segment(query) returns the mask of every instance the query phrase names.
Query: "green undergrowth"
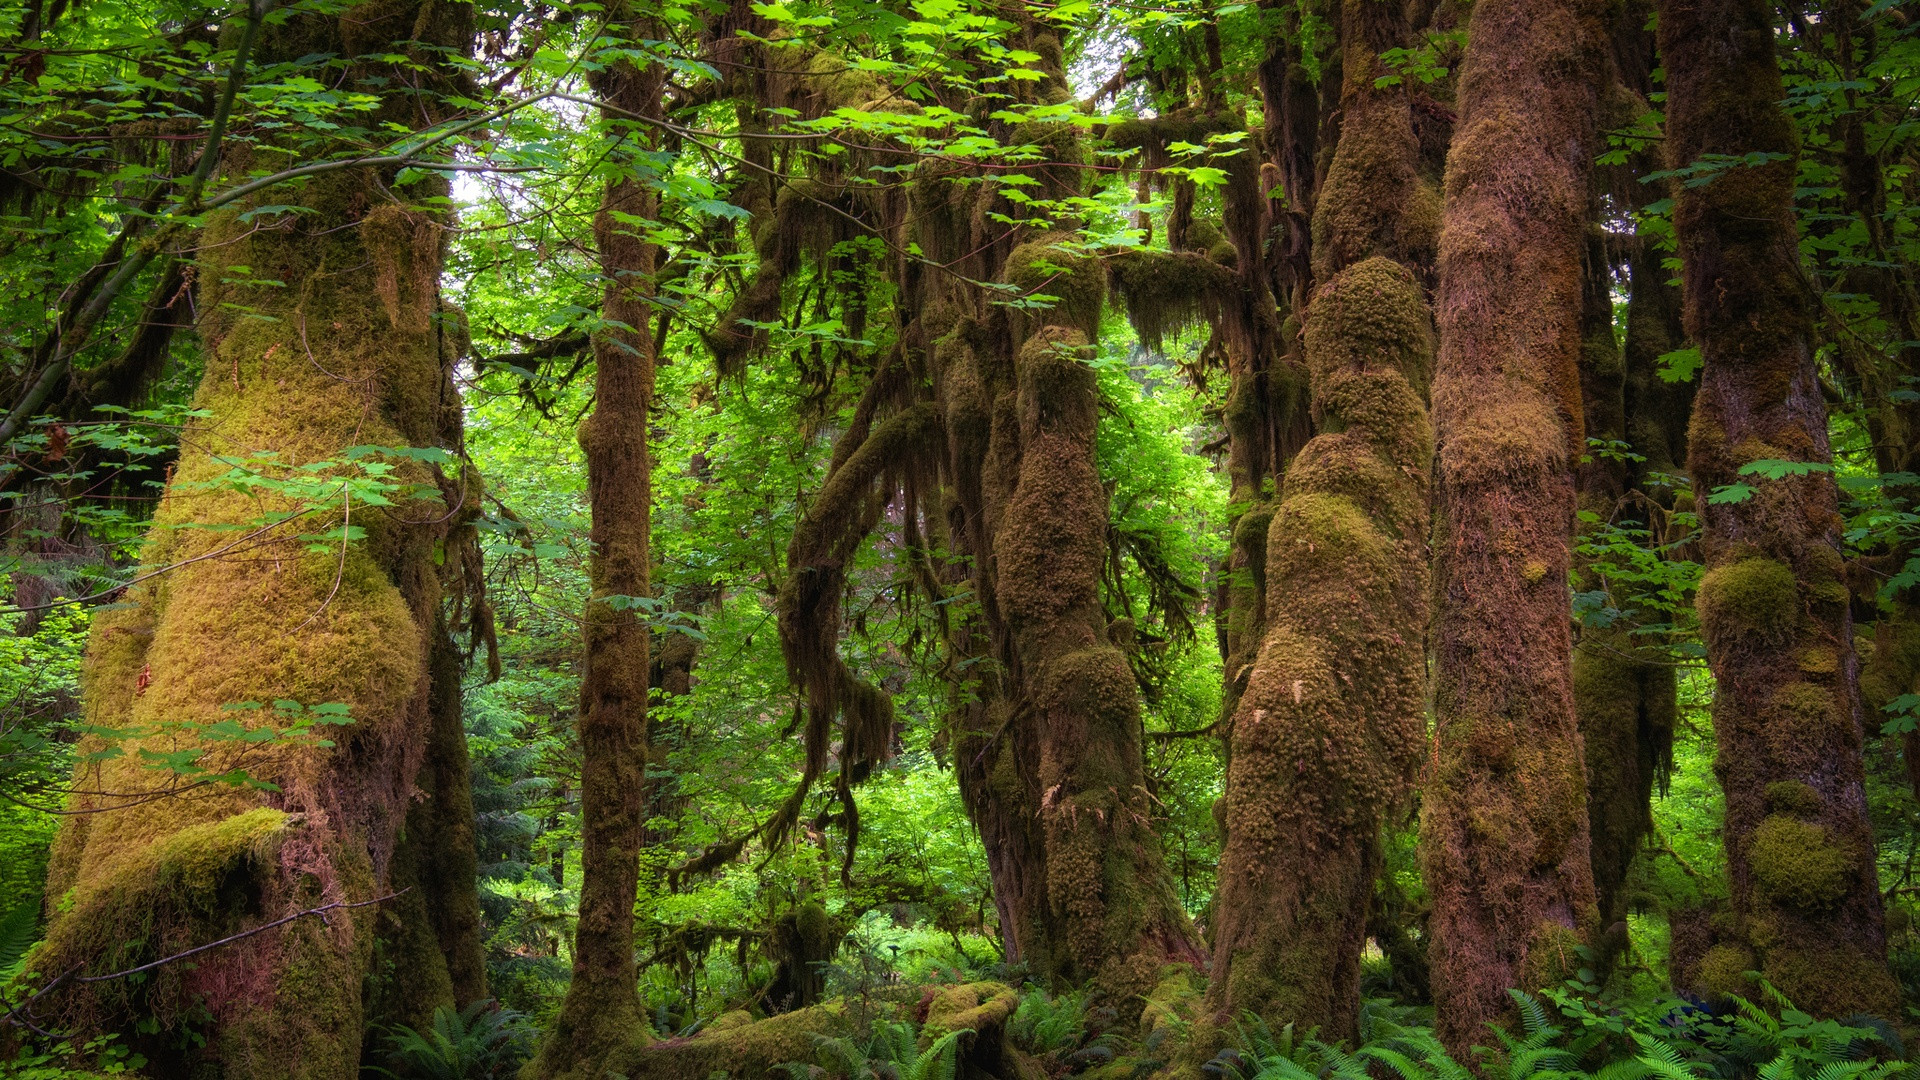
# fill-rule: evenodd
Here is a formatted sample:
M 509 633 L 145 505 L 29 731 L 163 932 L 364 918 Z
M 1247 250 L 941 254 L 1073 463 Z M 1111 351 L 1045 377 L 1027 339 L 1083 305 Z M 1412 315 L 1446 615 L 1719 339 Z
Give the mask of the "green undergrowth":
M 1251 1015 L 1236 1025 L 1237 1043 L 1203 1066 L 1207 1075 L 1225 1080 L 1535 1080 L 1875 1080 L 1914 1075 L 1902 1037 L 1884 1020 L 1863 1016 L 1821 1021 L 1797 1010 L 1772 987 L 1762 983 L 1761 1003 L 1735 996 L 1722 1007 L 1709 1008 L 1677 998 L 1620 1004 L 1553 989 L 1538 997 L 1511 990 L 1519 1020 L 1514 1029 L 1493 1029 L 1490 1045 L 1474 1047 L 1472 1060 L 1462 1061 L 1440 1044 L 1426 1011 L 1370 999 L 1362 1009 L 1360 1045 L 1351 1049 L 1331 1046 L 1288 1026 L 1275 1031 Z

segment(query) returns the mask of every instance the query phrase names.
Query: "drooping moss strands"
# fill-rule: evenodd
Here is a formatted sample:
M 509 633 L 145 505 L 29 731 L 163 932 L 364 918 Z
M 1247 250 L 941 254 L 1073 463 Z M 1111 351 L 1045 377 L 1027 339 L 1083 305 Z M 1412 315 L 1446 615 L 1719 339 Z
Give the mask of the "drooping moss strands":
M 1305 350 L 1314 414 L 1324 433 L 1306 443 L 1287 470 L 1283 497 L 1262 537 L 1266 629 L 1232 722 L 1209 1009 L 1219 1023 L 1252 1011 L 1271 1025 L 1295 1023 L 1347 1040 L 1356 1034 L 1360 962 L 1385 816 L 1405 799 L 1424 748 L 1427 495 L 1433 440 L 1423 400 L 1432 365 L 1432 322 L 1416 272 L 1430 262 L 1430 241 L 1407 243 L 1418 159 L 1404 88 L 1377 86 L 1378 53 L 1401 45 L 1407 34 L 1404 18 L 1393 5 L 1349 4 L 1343 10 L 1344 126 L 1316 213 L 1314 267 L 1321 284 L 1305 317 Z
M 1437 311 L 1441 338 L 1433 395 L 1438 461 L 1435 497 L 1434 774 L 1422 802 L 1422 860 L 1433 904 L 1430 951 L 1438 1033 L 1462 1059 L 1512 1007 L 1507 990 L 1556 984 L 1592 930 L 1597 912 L 1589 862 L 1585 780 L 1570 680 L 1569 540 L 1573 518 L 1572 466 L 1583 446 L 1578 377 L 1581 260 L 1604 50 L 1599 2 L 1492 0 L 1474 8 L 1459 89 L 1460 117 L 1447 163 Z
M 1757 459 L 1830 462 L 1826 415 L 1812 352 L 1811 314 L 1800 275 L 1792 202 L 1798 146 L 1795 125 L 1782 108 L 1770 5 L 1750 0 L 1668 0 L 1659 4 L 1659 42 L 1667 70 L 1669 168 L 1685 168 L 1711 155 L 1768 155 L 1763 164 L 1736 166 L 1676 194 L 1675 225 L 1681 254 L 1686 328 L 1704 357 L 1689 441 L 1689 461 L 1702 519 L 1705 575 L 1697 594 L 1702 633 L 1717 686 L 1714 714 L 1716 769 L 1725 797 L 1725 841 L 1733 924 L 1701 961 L 1697 989 L 1717 994 L 1751 991 L 1741 972 L 1753 967 L 1799 1007 L 1817 1015 L 1892 1014 L 1900 991 L 1887 971 L 1882 907 L 1862 779 L 1862 721 L 1835 485 L 1829 472 L 1758 483 L 1749 498 L 1714 501 L 1704 496 L 1741 480 L 1739 468 Z
M 647 439 L 654 383 L 653 288 L 660 252 L 644 232 L 657 210 L 657 196 L 636 161 L 631 171 L 610 183 L 593 225 L 604 288 L 603 315 L 616 326 L 595 339 L 595 410 L 581 425 L 591 518 L 590 595 L 583 618 L 584 656 L 578 729 L 581 748 L 581 890 L 573 947 L 573 971 L 558 1018 L 524 1075 L 533 1078 L 598 1075 L 604 1057 L 616 1048 L 647 1039 L 647 1022 L 638 1001 L 634 945 L 634 908 L 646 802 L 646 722 L 649 631 L 636 601 L 650 596 L 651 463 Z M 594 93 L 610 105 L 609 116 L 660 117 L 667 74 L 661 64 L 637 66 L 622 62 L 595 73 Z M 623 31 L 636 39 L 659 39 L 664 31 L 645 20 L 633 20 Z M 649 129 L 628 133 L 629 138 L 649 138 Z
M 125 607 L 97 623 L 86 678 L 89 723 L 147 732 L 161 725 L 273 722 L 273 709 L 230 711 L 226 705 L 285 701 L 347 704 L 354 722 L 329 734 L 336 746 L 276 741 L 248 751 L 247 770 L 278 791 L 217 785 L 119 810 L 102 800 L 60 842 L 46 952 L 50 970 L 114 971 L 321 904 L 381 897 L 430 729 L 429 641 L 439 598 L 433 556 L 449 507 L 423 500 L 383 511 L 355 506 L 351 523 L 366 535 L 321 555 L 294 534 L 339 528 L 345 514 L 331 503 L 241 555 L 203 558 L 130 590 Z M 417 228 L 432 212 L 377 201 L 393 177 L 345 169 L 271 195 L 305 210 L 270 230 L 238 218 L 265 198 L 215 214 L 202 237 L 198 313 L 209 362 L 194 404 L 209 415 L 194 422 L 142 558 L 163 565 L 211 553 L 265 514 L 304 508 L 284 493 L 257 497 L 217 483 L 232 467 L 221 455 L 277 454 L 265 469 L 335 460 L 352 445 L 448 446 L 447 409 L 456 410 L 435 319 L 444 221 Z M 112 983 L 59 995 L 64 1021 L 82 1031 L 123 1031 L 162 1071 L 220 1070 L 226 1077 L 351 1077 L 357 1073 L 376 908 L 329 920 L 304 919 L 217 951 L 145 984 Z M 357 58 L 408 50 L 407 40 L 458 53 L 469 44 L 468 8 L 360 5 L 330 15 L 302 14 L 264 30 L 258 53 L 268 63 L 325 51 L 345 58 L 351 77 L 393 89 L 369 120 L 409 125 L 445 113 L 437 96 L 450 82 L 430 64 L 396 80 L 391 61 Z M 167 778 L 141 766 L 140 750 L 203 749 L 217 771 L 236 749 L 180 729 L 124 740 L 127 754 L 89 769 L 91 791 L 150 792 Z M 232 176 L 283 161 L 285 149 L 264 141 L 229 148 L 219 167 Z M 405 463 L 394 471 L 405 482 L 432 485 L 428 468 Z M 152 1019 L 159 1030 L 136 1035 L 134 1023 Z M 189 1022 L 205 1044 L 183 1037 Z
M 1609 625 L 1585 624 L 1577 629 L 1572 664 L 1574 702 L 1583 744 L 1587 781 L 1590 851 L 1602 933 L 1595 944 L 1599 971 L 1606 972 L 1627 945 L 1625 885 L 1629 869 L 1652 824 L 1650 799 L 1656 779 L 1670 762 L 1677 703 L 1676 668 L 1655 641 L 1637 633 L 1633 620 L 1625 617 Z M 1651 520 L 1655 503 L 1634 489 L 1637 470 L 1620 445 L 1628 444 L 1625 355 L 1614 339 L 1612 273 L 1598 228 L 1588 233 L 1583 271 L 1582 343 L 1580 365 L 1583 411 L 1590 449 L 1575 467 L 1576 504 L 1583 516 L 1583 535 L 1624 521 Z M 1576 588 L 1590 593 L 1607 591 L 1609 567 L 1575 559 Z M 1617 604 L 1633 607 L 1632 597 L 1617 596 Z
M 836 716 L 841 721 L 842 743 L 839 757 L 843 802 L 852 802 L 847 790 L 886 756 L 893 737 L 894 713 L 890 696 L 857 675 L 838 653 L 847 565 L 879 518 L 900 476 L 940 442 L 939 409 L 931 402 L 918 404 L 884 421 L 867 434 L 862 423 L 849 431 L 859 446 L 837 464 L 796 529 L 788 547 L 788 577 L 777 596 L 778 630 L 789 677 L 807 700 L 806 757 L 801 783 L 761 830 L 769 844 L 779 844 L 797 821 L 809 788 L 825 768 L 830 748 L 827 742 Z M 850 867 L 855 844 L 850 836 L 843 870 Z

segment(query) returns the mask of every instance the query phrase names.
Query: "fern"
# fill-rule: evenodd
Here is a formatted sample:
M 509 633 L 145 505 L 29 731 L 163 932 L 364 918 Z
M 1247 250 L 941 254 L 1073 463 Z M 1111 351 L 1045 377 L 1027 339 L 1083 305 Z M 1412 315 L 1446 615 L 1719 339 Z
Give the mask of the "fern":
M 0 982 L 7 981 L 17 974 L 29 951 L 37 941 L 38 905 L 30 902 L 15 905 L 0 916 Z
M 1649 1070 L 1651 1075 L 1662 1080 L 1709 1080 L 1705 1075 L 1694 1070 L 1673 1045 L 1636 1031 L 1633 1036 L 1643 1052 L 1637 1058 Z
M 944 1035 L 935 1041 L 912 1062 L 905 1080 L 955 1080 L 957 1069 L 958 1043 L 963 1036 L 972 1034 L 971 1029 L 961 1029 Z

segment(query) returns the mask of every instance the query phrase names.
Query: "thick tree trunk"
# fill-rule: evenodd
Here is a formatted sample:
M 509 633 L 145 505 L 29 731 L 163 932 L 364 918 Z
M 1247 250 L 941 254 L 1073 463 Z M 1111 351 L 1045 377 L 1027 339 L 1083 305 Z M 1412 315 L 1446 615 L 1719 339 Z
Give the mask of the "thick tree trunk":
M 1405 17 L 1392 5 L 1348 4 L 1343 32 L 1343 130 L 1316 213 L 1315 273 L 1320 283 L 1304 323 L 1314 414 L 1323 430 L 1294 457 L 1264 544 L 1266 632 L 1232 722 L 1226 792 L 1226 842 L 1221 861 L 1208 1006 L 1222 1024 L 1251 1010 L 1276 1028 L 1290 1022 L 1336 1041 L 1357 1035 L 1359 967 L 1385 815 L 1406 798 L 1423 755 L 1428 506 L 1432 437 L 1423 399 L 1432 364 L 1432 321 L 1415 268 L 1430 267 L 1439 214 L 1438 191 L 1416 173 L 1418 151 L 1405 90 L 1376 87 L 1380 52 L 1405 44 Z
M 1578 375 L 1581 254 L 1604 44 L 1600 4 L 1581 0 L 1495 0 L 1474 10 L 1459 92 L 1460 118 L 1447 166 L 1438 309 L 1441 342 L 1433 396 L 1438 455 L 1435 543 L 1435 772 L 1422 809 L 1422 854 L 1433 903 L 1431 955 L 1439 1034 L 1460 1057 L 1510 1010 L 1509 988 L 1549 985 L 1578 963 L 1574 951 L 1594 930 L 1595 899 L 1589 862 L 1585 782 L 1570 679 L 1569 540 L 1573 516 L 1572 466 L 1583 447 Z
M 595 342 L 595 410 L 581 427 L 591 518 L 591 595 L 585 613 L 584 667 L 578 728 L 581 744 L 582 886 L 573 949 L 573 974 L 558 1019 L 527 1072 L 531 1076 L 592 1075 L 608 1051 L 646 1039 L 647 1025 L 639 1003 L 634 948 L 634 909 L 646 803 L 648 625 L 636 601 L 649 596 L 650 466 L 648 439 L 655 364 L 651 298 L 658 251 L 638 222 L 653 218 L 657 198 L 637 165 L 609 186 L 593 225 L 605 287 L 602 315 L 623 328 L 605 330 Z M 660 115 L 665 76 L 659 64 L 638 68 L 621 62 L 593 78 L 596 94 L 609 105 L 608 119 L 628 140 L 644 144 L 654 131 L 624 118 Z M 636 39 L 658 35 L 636 24 L 625 31 Z
M 1755 968 L 1801 1008 L 1818 1015 L 1894 1014 L 1900 995 L 1886 965 L 1883 914 L 1862 778 L 1862 720 L 1834 478 L 1824 472 L 1772 481 L 1740 476 L 1740 467 L 1762 458 L 1828 464 L 1831 454 L 1791 211 L 1798 133 L 1780 105 L 1783 90 L 1774 54 L 1771 5 L 1755 0 L 1668 0 L 1659 5 L 1659 39 L 1667 68 L 1670 167 L 1686 168 L 1710 155 L 1769 155 L 1765 164 L 1727 168 L 1705 183 L 1680 189 L 1674 214 L 1683 264 L 1686 325 L 1704 360 L 1689 442 L 1694 488 L 1704 495 L 1743 481 L 1756 489 L 1745 499 L 1701 501 L 1706 573 L 1697 596 L 1703 635 L 1716 680 L 1716 769 L 1726 800 L 1725 836 L 1735 928 L 1702 959 L 1701 990 L 1751 993 L 1742 972 Z
M 1052 309 L 1028 313 L 991 302 L 995 294 L 944 274 L 908 283 L 919 315 L 908 332 L 933 376 L 947 438 L 948 526 L 955 549 L 968 557 L 979 614 L 949 636 L 956 660 L 988 658 L 991 664 L 970 663 L 972 701 L 956 712 L 954 748 L 963 797 L 986 847 L 1008 956 L 1058 984 L 1089 984 L 1124 1012 L 1137 1012 L 1167 963 L 1202 965 L 1205 955 L 1174 889 L 1153 830 L 1142 756 L 1138 688 L 1124 653 L 1111 643 L 1098 589 L 1107 548 L 1108 499 L 1094 463 L 1098 397 L 1087 344 L 1097 332 L 1107 284 L 1101 264 L 1057 246 L 1067 236 L 1026 226 L 1010 233 L 988 215 L 1020 212 L 987 188 L 952 188 L 930 181 L 916 194 L 918 243 L 930 256 L 977 280 L 1002 280 L 1025 292 L 1060 297 Z M 1026 47 L 1048 59 L 1048 81 L 1029 85 L 1036 96 L 1064 91 L 1058 39 L 1050 28 L 1027 26 Z M 1081 195 L 1083 174 L 1073 167 L 1034 170 L 1037 197 L 1066 200 Z M 1065 162 L 1075 152 L 1071 127 L 1048 125 L 1047 142 Z
M 52 869 L 46 971 L 114 972 L 322 905 L 364 905 L 295 920 L 138 981 L 109 981 L 59 996 L 60 1024 L 127 1032 L 160 1069 L 218 1069 L 226 1078 L 354 1077 L 360 1063 L 363 982 L 373 953 L 375 901 L 388 892 L 397 835 L 433 728 L 429 656 L 440 597 L 433 550 L 446 531 L 446 507 L 419 501 L 386 508 L 351 504 L 344 487 L 315 495 L 232 484 L 233 459 L 271 453 L 247 467 L 279 480 L 295 465 L 341 462 L 319 476 L 351 474 L 344 451 L 361 446 L 457 446 L 458 405 L 447 369 L 437 287 L 445 223 L 372 194 L 389 190 L 391 177 L 348 169 L 261 194 L 214 216 L 200 242 L 199 329 L 209 360 L 194 404 L 210 415 L 192 422 L 142 560 L 179 568 L 134 588 L 97 622 L 86 670 L 88 722 L 123 732 L 120 755 L 82 768 L 82 815 L 68 819 Z M 471 34 L 467 7 L 360 6 L 334 16 L 304 15 L 260 33 L 260 63 L 326 51 L 349 58 L 412 48 L 401 41 L 460 51 Z M 217 737 L 217 725 L 288 726 L 281 702 L 348 705 L 351 724 L 317 729 L 333 746 L 296 738 L 257 743 Z M 215 783 L 163 792 L 169 776 L 145 765 L 142 752 L 201 751 L 200 768 L 244 770 L 273 789 Z M 373 119 L 411 125 L 444 112 L 432 80 L 432 93 L 396 90 Z M 221 163 L 226 176 L 285 165 L 285 153 L 265 142 L 228 150 Z M 295 203 L 306 210 L 271 228 L 238 215 L 261 203 Z M 354 77 L 416 87 L 420 71 L 395 81 L 387 63 L 349 61 Z M 403 460 L 393 475 L 406 482 L 432 484 L 428 468 Z M 286 526 L 261 528 L 266 514 L 314 509 Z M 133 1023 L 152 1018 L 159 1032 L 133 1036 Z M 207 1040 L 197 1048 L 180 1034 L 189 1024 Z

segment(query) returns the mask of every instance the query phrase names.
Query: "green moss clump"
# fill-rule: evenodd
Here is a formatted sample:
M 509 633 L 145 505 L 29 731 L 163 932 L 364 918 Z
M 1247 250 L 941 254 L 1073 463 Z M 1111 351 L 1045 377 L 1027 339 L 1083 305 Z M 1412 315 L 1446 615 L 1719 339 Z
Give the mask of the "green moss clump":
M 1817 815 L 1822 807 L 1822 800 L 1813 788 L 1801 781 L 1776 781 L 1766 785 L 1765 795 L 1768 806 L 1772 812 L 1802 817 Z
M 1776 812 L 1762 821 L 1749 840 L 1748 856 L 1756 883 L 1772 900 L 1803 911 L 1818 911 L 1828 907 L 1848 894 L 1856 862 L 1850 853 L 1835 844 L 1825 827 Z
M 594 1076 L 624 1075 L 631 1080 L 683 1080 L 718 1077 L 754 1080 L 775 1075 L 777 1067 L 786 1062 L 811 1060 L 815 1052 L 815 1036 L 845 1036 L 853 1033 L 856 1025 L 839 1002 L 787 1012 L 764 1020 L 711 1025 L 692 1037 L 651 1041 L 639 1030 L 633 1042 L 610 1053 Z
M 1750 997 L 1757 993 L 1758 987 L 1746 973 L 1757 969 L 1758 965 L 1752 950 L 1743 944 L 1732 942 L 1722 942 L 1711 947 L 1700 961 L 1694 979 L 1697 988 L 1710 1002 L 1722 1002 L 1733 996 Z
M 1034 307 L 1046 309 L 1029 311 L 1025 321 L 1034 326 L 1051 324 L 1078 329 L 1090 343 L 1097 338 L 1106 291 L 1106 276 L 1096 259 L 1064 248 L 1072 235 L 1065 233 L 1047 233 L 1014 247 L 1006 263 L 1004 280 L 1020 289 L 1020 295 Z M 1042 296 L 1058 298 L 1050 301 L 1033 299 Z
M 1710 570 L 1699 585 L 1697 604 L 1703 632 L 1712 648 L 1737 647 L 1748 642 L 1778 645 L 1792 639 L 1803 610 L 1793 570 L 1784 563 L 1764 556 L 1754 556 Z
M 923 1039 L 932 1040 L 949 1033 L 964 1030 L 982 1034 L 997 1034 L 1018 1005 L 1019 996 L 1012 988 L 998 982 L 979 982 L 955 986 L 939 991 L 930 1002 L 922 1031 Z

